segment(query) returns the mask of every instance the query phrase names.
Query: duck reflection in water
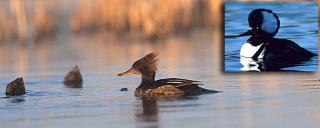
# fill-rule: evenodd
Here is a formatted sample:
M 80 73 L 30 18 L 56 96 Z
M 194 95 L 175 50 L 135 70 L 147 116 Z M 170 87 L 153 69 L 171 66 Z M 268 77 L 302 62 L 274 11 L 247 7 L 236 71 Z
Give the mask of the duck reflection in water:
M 146 127 L 150 128 L 150 127 L 154 128 L 158 128 L 159 127 L 158 118 L 158 109 L 157 100 L 156 98 L 146 97 L 142 97 L 141 100 L 142 100 L 142 104 L 138 104 L 136 110 L 135 109 L 136 115 L 135 113 L 136 121 L 139 123 L 137 124 L 142 123 L 142 126 L 138 126 L 141 127 Z
M 253 59 L 255 58 L 242 57 L 241 55 L 240 59 L 240 63 L 241 63 L 243 67 L 239 70 L 244 71 L 256 72 L 267 71 L 279 71 L 283 69 L 281 68 L 291 67 L 304 64 L 305 62 L 306 61 L 294 62 L 290 63 L 286 62 L 280 63 L 282 62 L 277 60 L 273 61 L 269 59 L 270 60 L 268 60 L 261 58 Z M 285 71 L 284 69 L 283 71 Z
M 296 63 L 288 64 L 290 63 L 280 63 L 269 61 L 264 60 L 266 59 L 258 58 L 257 59 L 245 57 L 240 57 L 240 63 L 244 66 L 239 70 L 244 71 L 256 72 L 267 71 L 274 71 L 282 69 L 280 68 L 288 67 L 296 65 Z
M 2 98 L 7 99 L 8 102 L 13 103 L 18 103 L 25 102 L 24 96 L 7 96 L 9 97 L 4 97 Z
M 256 60 L 256 61 L 251 58 L 244 57 L 240 57 L 240 63 L 244 66 L 239 70 L 244 71 L 257 71 L 257 72 L 261 71 L 262 67 L 263 60 L 261 59 Z

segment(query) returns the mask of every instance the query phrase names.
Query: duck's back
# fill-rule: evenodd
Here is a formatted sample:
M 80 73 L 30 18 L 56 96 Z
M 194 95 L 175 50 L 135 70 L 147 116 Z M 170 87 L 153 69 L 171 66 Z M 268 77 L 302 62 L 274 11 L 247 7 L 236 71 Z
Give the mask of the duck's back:
M 215 93 L 219 92 L 214 90 L 210 90 L 203 88 L 199 87 L 200 84 L 199 81 L 195 81 L 191 80 L 176 78 L 169 78 L 167 79 L 161 79 L 154 82 L 153 85 L 150 86 L 150 85 L 141 86 L 141 85 L 137 88 L 135 92 L 135 96 L 142 97 L 156 96 L 157 97 L 177 97 L 186 96 L 199 95 L 207 93 Z
M 264 59 L 268 61 L 287 62 L 295 62 L 300 61 L 307 60 L 316 55 L 316 54 L 313 53 L 301 47 L 294 42 L 290 40 L 284 39 L 273 38 L 266 46 L 266 53 Z

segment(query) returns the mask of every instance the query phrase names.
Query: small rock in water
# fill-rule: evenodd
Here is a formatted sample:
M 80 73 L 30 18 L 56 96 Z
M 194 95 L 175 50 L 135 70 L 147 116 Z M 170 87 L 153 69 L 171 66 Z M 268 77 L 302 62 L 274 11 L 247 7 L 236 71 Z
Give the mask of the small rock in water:
M 19 78 L 18 78 L 8 84 L 6 88 L 6 92 L 5 94 L 9 96 L 18 96 L 22 95 L 26 93 L 25 90 L 24 82 L 22 77 L 21 77 Z
M 82 76 L 78 67 L 79 66 L 75 66 L 72 70 L 68 72 L 68 73 L 65 77 L 63 82 L 66 83 L 82 83 L 83 81 Z
M 128 91 L 128 88 L 121 88 L 120 91 Z

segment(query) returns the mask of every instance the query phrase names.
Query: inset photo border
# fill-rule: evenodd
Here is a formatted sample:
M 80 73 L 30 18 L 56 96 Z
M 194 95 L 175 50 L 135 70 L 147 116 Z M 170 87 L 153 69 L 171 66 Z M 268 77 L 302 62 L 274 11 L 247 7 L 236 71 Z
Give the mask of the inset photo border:
M 225 2 L 224 7 L 224 33 L 224 72 L 246 72 L 251 71 L 255 72 L 272 71 L 302 71 L 313 72 L 318 71 L 318 22 L 318 2 Z

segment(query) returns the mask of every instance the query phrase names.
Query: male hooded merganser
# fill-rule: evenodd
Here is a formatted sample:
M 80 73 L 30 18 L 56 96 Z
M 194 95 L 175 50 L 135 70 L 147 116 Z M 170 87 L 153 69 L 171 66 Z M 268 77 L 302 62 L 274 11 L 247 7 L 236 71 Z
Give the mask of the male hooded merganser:
M 254 60 L 262 59 L 267 68 L 271 69 L 280 69 L 276 65 L 276 63 L 287 64 L 292 64 L 297 63 L 301 61 L 307 60 L 317 55 L 301 47 L 293 41 L 286 39 L 273 38 L 279 30 L 280 26 L 280 21 L 278 17 L 275 13 L 270 10 L 264 9 L 254 9 L 250 14 L 248 18 L 249 26 L 250 27 L 248 31 L 238 36 L 251 36 L 247 41 L 247 42 L 242 45 L 240 52 L 240 57 L 251 58 Z M 264 69 L 267 70 L 269 69 Z
M 160 79 L 155 81 L 155 76 L 157 68 L 157 64 L 158 60 L 157 58 L 157 54 L 153 53 L 150 53 L 142 58 L 142 59 L 135 61 L 131 68 L 127 71 L 119 74 L 117 75 L 120 76 L 132 74 L 140 74 L 142 78 L 141 84 L 136 88 L 135 92 L 135 96 L 140 97 L 179 97 L 186 96 L 199 95 L 207 93 L 216 93 L 220 91 L 218 91 L 206 89 L 198 86 L 202 84 L 200 84 L 199 81 L 189 80 L 185 79 L 175 78 Z

